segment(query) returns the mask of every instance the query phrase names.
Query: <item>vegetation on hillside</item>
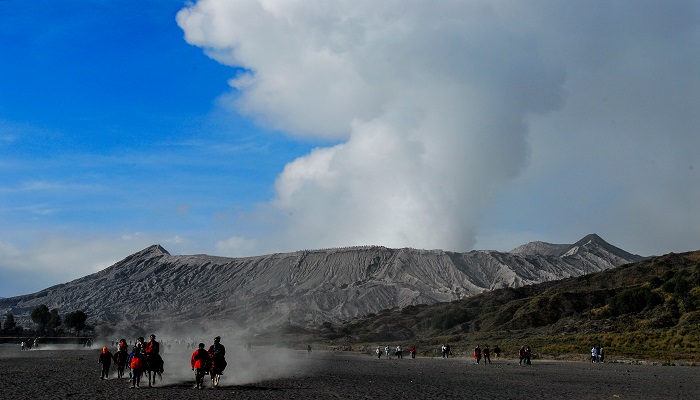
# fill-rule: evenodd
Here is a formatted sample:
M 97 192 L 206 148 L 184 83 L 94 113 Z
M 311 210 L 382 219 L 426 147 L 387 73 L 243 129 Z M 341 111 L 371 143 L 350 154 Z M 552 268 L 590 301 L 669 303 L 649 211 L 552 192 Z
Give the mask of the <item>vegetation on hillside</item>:
M 327 324 L 321 327 L 320 334 L 325 342 L 359 345 L 381 343 L 409 343 L 432 349 L 445 342 L 465 348 L 473 347 L 477 343 L 499 344 L 501 348 L 513 350 L 524 344 L 531 345 L 539 355 L 584 354 L 596 343 L 605 346 L 609 354 L 639 358 L 700 360 L 700 251 L 681 254 L 670 254 L 584 276 L 517 288 L 502 289 L 452 302 L 385 310 L 373 315 L 355 319 L 337 327 Z

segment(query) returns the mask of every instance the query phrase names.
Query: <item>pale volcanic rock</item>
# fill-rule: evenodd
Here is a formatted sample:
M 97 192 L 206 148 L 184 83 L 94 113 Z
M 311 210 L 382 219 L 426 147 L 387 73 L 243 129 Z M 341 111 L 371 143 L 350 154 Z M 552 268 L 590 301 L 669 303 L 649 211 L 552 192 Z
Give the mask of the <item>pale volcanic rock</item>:
M 230 258 L 205 255 L 172 255 L 159 245 L 153 245 L 97 273 L 32 294 L 0 300 L 0 314 L 13 313 L 20 325 L 30 325 L 29 314 L 37 305 L 46 304 L 50 309 L 57 308 L 62 314 L 81 309 L 89 315 L 89 324 L 109 323 L 114 325 L 144 322 L 178 323 L 202 321 L 213 318 L 229 320 L 248 327 L 262 328 L 283 323 L 290 323 L 306 326 L 317 325 L 325 321 L 337 322 L 395 307 L 451 301 L 498 288 L 523 286 L 596 272 L 643 259 L 608 244 L 596 235 L 588 235 L 576 244 L 566 245 L 535 242 L 521 246 L 509 252 L 479 250 L 464 253 L 406 248 L 398 249 L 374 246 L 311 250 L 242 258 Z

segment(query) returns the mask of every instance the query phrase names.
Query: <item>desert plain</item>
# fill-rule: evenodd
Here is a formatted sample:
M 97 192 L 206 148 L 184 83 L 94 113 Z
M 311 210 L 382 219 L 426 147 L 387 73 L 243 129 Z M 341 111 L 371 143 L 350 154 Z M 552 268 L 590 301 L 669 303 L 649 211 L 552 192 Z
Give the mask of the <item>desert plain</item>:
M 212 388 L 209 379 L 205 389 L 194 389 L 194 375 L 189 366 L 190 350 L 185 348 L 174 349 L 164 354 L 165 372 L 152 388 L 143 377 L 140 387 L 132 389 L 127 379 L 117 379 L 114 371 L 108 380 L 101 380 L 98 360 L 100 345 L 87 349 L 76 346 L 46 346 L 37 350 L 21 351 L 19 345 L 1 344 L 0 349 L 0 394 L 6 399 L 221 399 L 486 399 L 700 399 L 700 367 L 684 366 L 641 365 L 611 362 L 593 364 L 580 361 L 533 360 L 532 366 L 521 367 L 517 360 L 509 358 L 493 359 L 490 365 L 476 365 L 473 359 L 462 356 L 448 359 L 433 357 L 378 359 L 372 355 L 347 352 L 289 350 L 291 349 L 228 347 L 227 352 L 228 366 L 218 388 Z

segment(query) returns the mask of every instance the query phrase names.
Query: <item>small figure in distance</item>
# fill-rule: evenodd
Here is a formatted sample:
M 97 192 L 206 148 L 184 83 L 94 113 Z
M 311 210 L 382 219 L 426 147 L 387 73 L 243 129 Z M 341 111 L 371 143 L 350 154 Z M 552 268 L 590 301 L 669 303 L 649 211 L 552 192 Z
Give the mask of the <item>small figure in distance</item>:
M 484 349 L 483 349 L 482 353 L 484 360 L 484 365 L 489 364 L 491 364 L 490 355 L 491 350 L 490 349 L 488 345 L 485 345 Z
M 531 350 L 529 346 L 526 346 L 525 351 L 525 359 L 526 365 L 532 366 L 531 365 L 531 358 L 532 354 Z
M 381 347 L 377 347 L 376 351 L 375 352 L 379 360 L 380 359 L 381 359 L 382 354 L 383 354 L 381 349 L 379 348 Z
M 411 346 L 410 350 L 409 348 L 409 354 L 410 352 L 411 359 L 415 359 L 416 355 L 416 350 L 415 346 Z

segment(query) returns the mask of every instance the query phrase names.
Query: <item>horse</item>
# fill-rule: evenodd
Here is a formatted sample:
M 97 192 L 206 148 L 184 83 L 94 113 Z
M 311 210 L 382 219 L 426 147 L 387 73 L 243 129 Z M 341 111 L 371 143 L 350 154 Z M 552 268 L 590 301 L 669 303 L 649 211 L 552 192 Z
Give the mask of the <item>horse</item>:
M 225 358 L 221 357 L 214 357 L 209 363 L 209 371 L 211 378 L 212 383 L 212 387 L 218 387 L 221 375 L 223 374 L 223 372 L 227 365 Z
M 149 387 L 155 385 L 156 375 L 162 380 L 162 375 L 164 363 L 162 357 L 158 354 L 150 353 L 146 353 L 146 369 L 147 375 L 149 382 Z
M 116 353 L 114 357 L 115 365 L 115 366 L 117 370 L 117 378 L 123 378 L 125 369 L 127 362 L 128 358 L 128 354 L 126 350 L 121 350 Z

